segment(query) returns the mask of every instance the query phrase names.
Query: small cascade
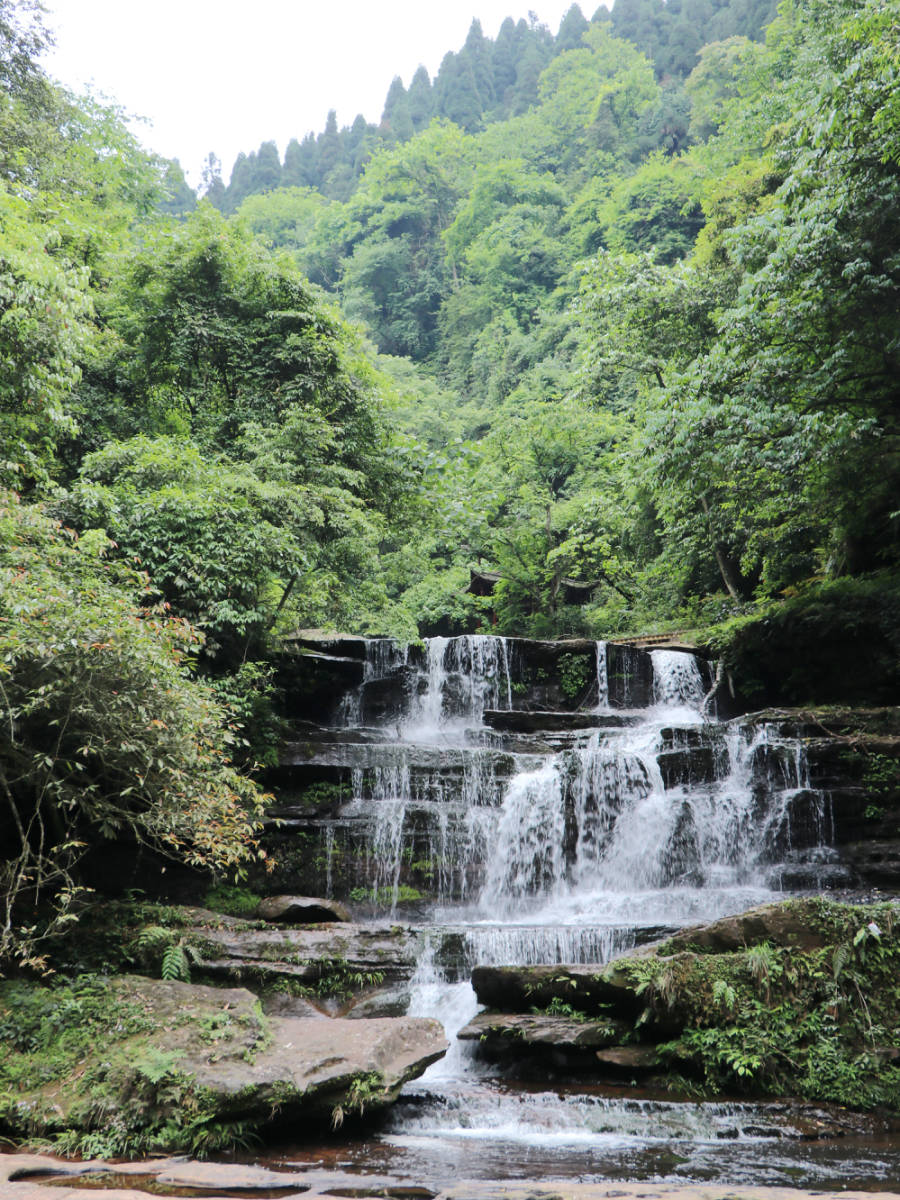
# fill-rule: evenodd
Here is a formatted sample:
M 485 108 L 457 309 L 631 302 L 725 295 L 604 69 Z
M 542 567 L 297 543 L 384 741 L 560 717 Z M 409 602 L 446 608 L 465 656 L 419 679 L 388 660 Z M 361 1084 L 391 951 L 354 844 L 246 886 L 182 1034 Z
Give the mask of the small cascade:
M 598 699 L 596 711 L 600 713 L 607 712 L 609 708 L 609 678 L 607 644 L 603 641 L 597 641 L 596 646 L 596 674 Z
M 651 656 L 653 671 L 653 701 L 658 707 L 679 708 L 700 712 L 705 694 L 704 683 L 696 656 L 681 651 L 653 650 Z
M 523 898 L 537 894 L 551 895 L 563 880 L 565 869 L 565 815 L 562 784 L 557 764 L 552 758 L 536 769 L 517 774 L 508 785 L 501 808 L 481 899 L 482 907 L 490 911 L 506 911 L 520 904 Z
M 464 735 L 465 730 L 480 727 L 485 709 L 512 709 L 512 688 L 508 642 L 506 638 L 484 635 L 465 635 L 457 638 L 435 637 L 427 640 L 425 668 L 417 684 L 416 695 L 408 718 L 403 724 L 403 737 L 415 742 L 446 741 Z

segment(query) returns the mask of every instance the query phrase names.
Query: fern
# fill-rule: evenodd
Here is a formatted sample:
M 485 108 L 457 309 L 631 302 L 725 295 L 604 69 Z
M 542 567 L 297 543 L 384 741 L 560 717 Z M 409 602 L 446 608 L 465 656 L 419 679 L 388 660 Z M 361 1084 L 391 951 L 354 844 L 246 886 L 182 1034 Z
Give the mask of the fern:
M 163 954 L 161 966 L 161 977 L 164 980 L 190 982 L 190 961 L 184 946 L 177 944 L 168 945 Z
M 135 1068 L 139 1075 L 153 1085 L 157 1085 L 176 1071 L 178 1062 L 183 1056 L 183 1051 L 166 1051 L 153 1047 L 149 1047 L 135 1064 Z
M 173 942 L 173 936 L 172 931 L 158 925 L 148 925 L 141 930 L 136 940 L 136 947 L 139 952 L 152 954 L 157 953 Z
M 848 962 L 852 956 L 852 947 L 847 943 L 841 943 L 836 947 L 833 955 L 832 964 L 833 977 L 836 982 L 838 980 Z
M 735 989 L 723 979 L 716 979 L 713 984 L 713 998 L 716 1003 L 725 1007 L 731 1011 L 735 1008 L 737 998 Z

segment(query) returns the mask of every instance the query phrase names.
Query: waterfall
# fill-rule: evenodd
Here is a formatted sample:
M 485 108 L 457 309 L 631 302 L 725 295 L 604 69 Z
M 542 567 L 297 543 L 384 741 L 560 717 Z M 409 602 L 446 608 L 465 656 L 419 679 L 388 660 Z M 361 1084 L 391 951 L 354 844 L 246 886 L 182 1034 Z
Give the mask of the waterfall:
M 609 684 L 607 643 L 599 640 L 596 644 L 596 673 L 598 700 L 596 711 L 599 713 L 609 711 Z
M 433 1011 L 442 989 L 448 989 L 448 1028 L 475 1003 L 464 978 L 474 964 L 602 962 L 634 944 L 638 934 L 717 917 L 779 896 L 784 880 L 829 870 L 830 811 L 822 794 L 811 790 L 801 741 L 782 737 L 776 724 L 724 723 L 701 715 L 706 685 L 700 661 L 688 652 L 615 647 L 615 707 L 610 708 L 610 647 L 600 640 L 593 647 L 597 687 L 597 727 L 584 730 L 584 714 L 554 714 L 554 733 L 539 733 L 527 719 L 546 702 L 547 649 L 540 643 L 529 667 L 526 647 L 489 635 L 429 638 L 422 649 L 410 651 L 387 638 L 367 641 L 360 699 L 344 707 L 341 725 L 352 711 L 376 714 L 374 726 L 335 734 L 317 760 L 350 772 L 350 798 L 340 805 L 341 837 L 351 837 L 355 861 L 365 865 L 367 889 L 381 912 L 394 914 L 402 897 L 423 894 L 436 940 L 420 960 L 413 990 L 415 1012 Z M 332 854 L 340 850 L 331 825 L 325 836 L 326 890 L 333 889 Z M 500 733 L 484 725 L 485 713 L 501 708 L 511 715 Z M 524 721 L 517 724 L 514 695 Z
M 493 853 L 489 861 L 481 902 L 483 907 L 504 912 L 534 893 L 552 894 L 562 881 L 564 873 L 565 816 L 562 785 L 557 763 L 550 759 L 535 770 L 518 773 L 507 788 L 496 829 Z
M 318 780 L 339 780 L 341 796 L 317 826 L 327 894 L 347 886 L 346 857 L 381 915 L 419 925 L 421 941 L 410 986 L 410 1015 L 437 1017 L 444 1025 L 452 1049 L 408 1090 L 389 1119 L 387 1136 L 405 1146 L 417 1138 L 501 1140 L 588 1147 L 584 1172 L 594 1171 L 596 1147 L 650 1139 L 703 1139 L 726 1150 L 758 1136 L 755 1109 L 733 1105 L 684 1106 L 662 1101 L 517 1089 L 478 1056 L 478 1042 L 455 1037 L 479 1010 L 469 979 L 474 966 L 600 964 L 682 926 L 734 913 L 834 877 L 832 813 L 826 795 L 811 786 L 802 740 L 786 736 L 777 721 L 723 721 L 703 715 L 710 668 L 691 653 L 576 640 L 560 646 L 482 635 L 431 638 L 411 650 L 385 638 L 366 641 L 361 684 L 342 702 L 338 718 L 314 752 L 298 743 L 298 763 Z M 596 680 L 596 715 L 566 711 L 552 676 L 554 664 L 564 657 Z
M 459 740 L 466 729 L 481 727 L 485 709 L 512 708 L 512 688 L 509 651 L 507 639 L 490 635 L 466 635 L 455 638 L 437 637 L 427 639 L 425 668 L 417 683 L 417 691 L 408 720 L 403 722 L 403 738 L 418 742 Z
M 651 655 L 653 670 L 653 690 L 654 702 L 661 707 L 681 707 L 700 712 L 705 696 L 705 690 L 697 659 L 693 654 L 678 651 L 652 650 Z

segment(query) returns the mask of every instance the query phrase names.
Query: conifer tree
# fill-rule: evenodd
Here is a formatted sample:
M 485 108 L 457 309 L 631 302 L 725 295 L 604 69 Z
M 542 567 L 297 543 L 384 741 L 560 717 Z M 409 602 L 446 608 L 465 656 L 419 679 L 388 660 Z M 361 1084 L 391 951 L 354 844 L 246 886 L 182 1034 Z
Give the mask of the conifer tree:
M 413 76 L 408 93 L 408 108 L 414 131 L 418 132 L 428 126 L 434 113 L 434 100 L 431 81 L 427 69 L 420 65 Z

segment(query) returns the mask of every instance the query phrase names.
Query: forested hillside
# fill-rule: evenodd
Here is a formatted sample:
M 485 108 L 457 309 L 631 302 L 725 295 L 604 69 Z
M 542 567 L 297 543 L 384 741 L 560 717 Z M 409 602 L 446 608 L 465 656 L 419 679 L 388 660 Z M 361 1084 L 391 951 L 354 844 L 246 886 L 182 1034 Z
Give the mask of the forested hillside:
M 407 86 L 396 75 L 387 93 L 381 120 L 376 126 L 359 114 L 351 125 L 338 129 L 335 110 L 329 112 L 324 132 L 290 140 L 281 161 L 275 144 L 269 140 L 235 160 L 227 188 L 220 177 L 221 166 L 212 154 L 207 164 L 207 197 L 224 211 L 233 212 L 248 195 L 270 191 L 276 187 L 312 187 L 328 198 L 346 200 L 351 195 L 366 164 L 377 151 L 409 140 L 436 118 L 445 118 L 469 133 L 520 114 L 538 102 L 541 73 L 556 56 L 579 47 L 590 25 L 580 7 L 573 3 L 555 35 L 531 13 L 528 20 L 506 18 L 495 39 L 485 38 L 480 21 L 474 18 L 463 48 L 446 54 L 433 81 L 421 65 Z M 758 39 L 776 11 L 775 0 L 621 0 L 610 11 L 604 4 L 594 13 L 590 24 L 609 23 L 614 36 L 630 41 L 651 59 L 658 79 L 664 84 L 670 115 L 686 124 L 690 103 L 681 85 L 696 65 L 702 46 L 736 36 Z
M 37 65 L 48 35 L 31 4 L 0 0 L 0 479 L 4 488 L 0 668 L 4 710 L 0 833 L 22 847 L 3 879 L 8 897 L 55 886 L 70 903 L 84 820 L 217 864 L 250 852 L 259 792 L 227 764 L 264 759 L 273 746 L 268 659 L 280 633 L 320 625 L 406 637 L 487 626 L 512 634 L 608 636 L 663 626 L 697 630 L 737 660 L 770 645 L 804 647 L 840 627 L 864 639 L 878 696 L 897 684 L 900 360 L 900 105 L 897 0 L 783 0 L 774 19 L 769 4 L 622 0 L 588 20 L 574 7 L 555 36 L 536 23 L 508 20 L 492 43 L 475 22 L 463 49 L 446 57 L 437 76 L 392 84 L 382 121 L 291 143 L 283 164 L 271 143 L 237 164 L 228 189 L 210 173 L 208 197 L 197 208 L 178 167 L 145 153 L 114 109 L 63 92 Z M 9 905 L 3 939 L 39 954 Z M 471 570 L 497 581 L 492 596 L 468 591 Z
M 552 48 L 545 30 L 528 32 L 551 56 L 525 112 L 483 110 L 480 119 L 456 124 L 438 117 L 408 140 L 374 154 L 348 200 L 331 199 L 312 188 L 281 188 L 245 199 L 238 215 L 272 245 L 288 250 L 310 280 L 338 298 L 345 315 L 368 331 L 396 388 L 405 430 L 425 444 L 431 520 L 414 544 L 385 556 L 411 616 L 431 622 L 464 615 L 475 601 L 462 599 L 471 566 L 503 574 L 493 608 L 507 631 L 622 630 L 660 620 L 703 624 L 818 580 L 890 568 L 896 557 L 897 195 L 896 5 L 784 3 L 761 43 L 736 34 L 704 46 L 683 84 L 667 55 L 680 26 L 675 5 L 654 11 L 670 20 L 653 25 L 649 6 L 615 5 L 612 23 L 570 11 Z M 760 12 L 731 6 L 706 17 L 711 32 L 725 21 L 751 29 Z M 460 56 L 474 62 L 476 43 L 496 68 L 505 35 L 483 44 L 474 28 Z M 597 585 L 588 608 L 566 606 L 566 577 Z M 631 30 L 657 61 L 617 33 Z

